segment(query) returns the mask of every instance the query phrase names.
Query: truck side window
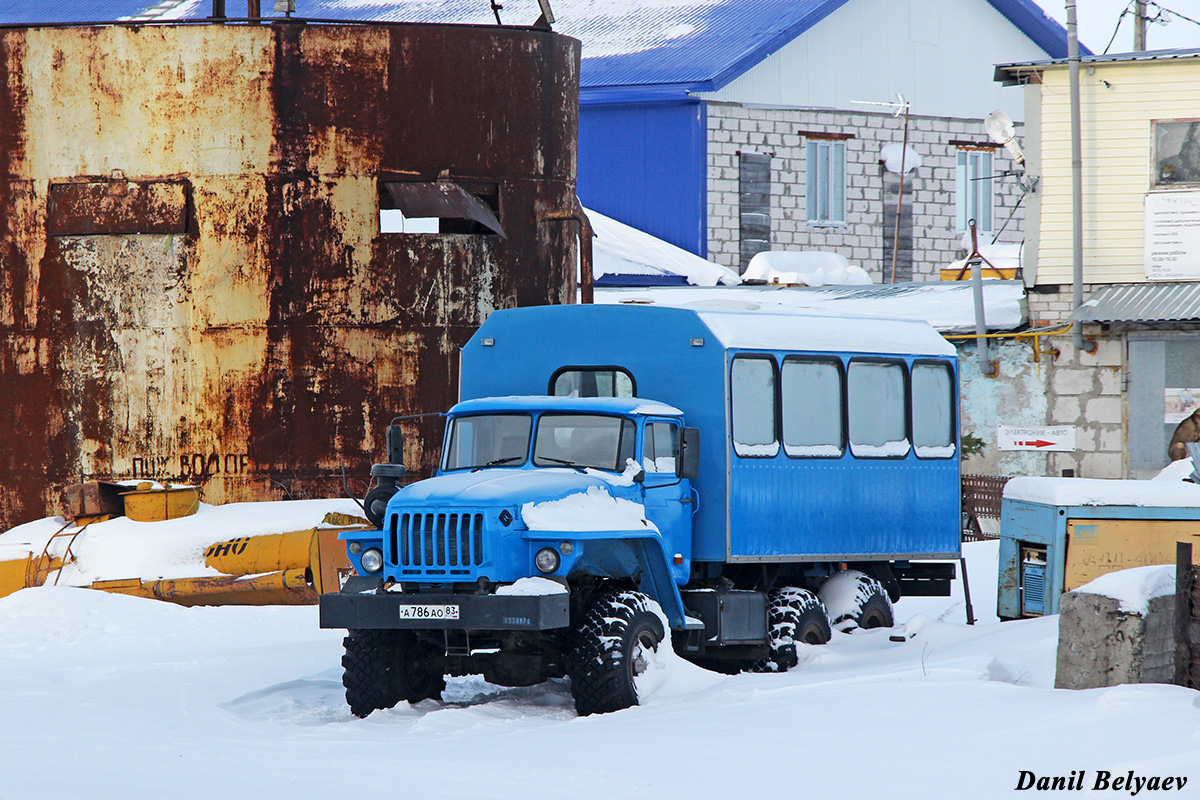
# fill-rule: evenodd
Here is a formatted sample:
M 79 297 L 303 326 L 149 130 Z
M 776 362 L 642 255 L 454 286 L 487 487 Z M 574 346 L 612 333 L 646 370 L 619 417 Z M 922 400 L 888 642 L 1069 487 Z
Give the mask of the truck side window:
M 737 356 L 733 359 L 731 373 L 732 428 L 734 451 L 740 457 L 775 457 L 779 451 L 779 442 L 776 430 L 776 388 L 777 380 L 775 360 L 768 356 Z
M 843 395 L 841 362 L 835 359 L 798 358 L 789 357 L 784 360 L 781 372 L 782 426 L 785 453 L 792 457 L 840 457 L 844 451 Z
M 562 397 L 636 397 L 634 380 L 629 372 L 619 367 L 565 367 L 555 372 L 551 380 L 549 394 Z
M 850 447 L 852 455 L 861 458 L 901 458 L 907 455 L 911 448 L 907 433 L 908 407 L 905 367 L 902 362 L 851 360 L 848 371 L 847 392 Z
M 677 461 L 679 445 L 679 426 L 665 422 L 653 422 L 646 425 L 645 440 L 643 448 L 643 469 L 648 473 L 662 473 L 675 474 L 677 470 Z
M 917 456 L 921 458 L 950 458 L 956 455 L 954 421 L 954 381 L 949 365 L 917 362 L 912 369 L 912 420 L 913 442 Z

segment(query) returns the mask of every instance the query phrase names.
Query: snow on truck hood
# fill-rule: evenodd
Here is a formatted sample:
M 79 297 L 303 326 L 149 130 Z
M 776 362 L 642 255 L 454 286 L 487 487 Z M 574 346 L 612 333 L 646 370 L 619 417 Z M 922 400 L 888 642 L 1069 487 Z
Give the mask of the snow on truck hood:
M 571 468 L 518 469 L 510 468 L 491 468 L 475 472 L 466 470 L 453 472 L 423 480 L 405 487 L 396 494 L 392 501 L 408 505 L 438 504 L 443 503 L 470 506 L 498 506 L 520 504 L 542 503 L 593 490 L 612 496 L 610 488 L 633 484 L 625 480 L 622 475 L 591 470 L 583 473 Z

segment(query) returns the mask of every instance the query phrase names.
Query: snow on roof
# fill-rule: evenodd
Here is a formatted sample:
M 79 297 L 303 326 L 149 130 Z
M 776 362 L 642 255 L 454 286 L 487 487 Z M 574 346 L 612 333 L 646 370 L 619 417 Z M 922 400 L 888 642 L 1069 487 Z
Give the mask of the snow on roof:
M 942 334 L 969 333 L 975 330 L 974 301 L 970 281 L 945 281 L 864 286 L 794 287 L 774 286 L 627 288 L 623 289 L 596 287 L 595 302 L 605 304 L 645 304 L 703 310 L 721 308 L 751 311 L 775 309 L 801 313 L 812 312 L 835 315 L 898 319 L 926 322 Z M 987 330 L 999 331 L 1019 328 L 1026 320 L 1024 287 L 1022 281 L 983 281 Z
M 1115 571 L 1105 574 L 1088 583 L 1071 591 L 1097 595 L 1119 600 L 1119 610 L 1144 616 L 1148 613 L 1150 599 L 1156 597 L 1174 594 L 1176 587 L 1176 570 L 1174 565 L 1154 565 Z
M 696 89 L 717 90 L 817 24 L 848 2 L 844 0 L 606 0 L 552 0 L 556 31 L 583 41 L 581 84 L 585 87 L 622 87 L 676 85 Z M 481 0 L 298 0 L 296 17 L 389 22 L 496 24 L 490 4 Z M 985 0 L 1053 59 L 1066 56 L 1066 31 L 1031 0 Z M 144 2 L 143 9 L 156 9 L 161 18 L 203 18 L 211 14 L 211 4 L 197 0 Z M 531 26 L 541 14 L 537 0 L 505 0 L 499 15 L 505 25 Z M 97 2 L 89 5 L 113 7 L 113 12 L 99 17 L 111 19 L 136 13 L 127 2 Z M 29 8 L 42 5 L 31 0 L 7 4 Z M 276 16 L 265 1 L 263 16 Z M 231 4 L 226 9 L 231 17 L 241 13 Z
M 640 398 L 602 397 L 526 396 L 522 395 L 470 399 L 459 403 L 451 409 L 451 413 L 460 414 L 494 410 L 501 407 L 511 410 L 538 410 L 550 407 L 556 411 L 599 412 L 615 414 L 636 414 L 678 416 L 684 413 L 677 408 L 661 402 Z
M 698 316 L 727 348 L 770 350 L 802 349 L 815 351 L 902 354 L 956 355 L 956 349 L 925 322 L 913 320 L 837 316 L 819 313 L 800 313 L 785 309 L 762 309 L 752 313 L 742 310 L 720 309 L 695 309 Z
M 735 271 L 702 258 L 670 243 L 587 208 L 587 214 L 595 231 L 593 275 L 599 285 L 628 285 L 633 283 L 665 284 L 682 280 L 694 286 L 737 285 L 741 280 Z
M 1115 506 L 1200 508 L 1200 485 L 1179 481 L 1110 480 L 1099 479 L 1033 477 L 1018 477 L 1006 482 L 1003 498 L 1060 507 L 1079 506 Z

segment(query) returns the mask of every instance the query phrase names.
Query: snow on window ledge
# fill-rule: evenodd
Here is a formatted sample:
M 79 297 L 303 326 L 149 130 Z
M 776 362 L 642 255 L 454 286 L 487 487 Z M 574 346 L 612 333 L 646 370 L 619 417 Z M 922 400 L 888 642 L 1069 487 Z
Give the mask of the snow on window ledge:
M 809 445 L 797 445 L 785 444 L 785 453 L 791 457 L 839 457 L 843 455 L 843 450 L 840 446 L 827 444 Z
M 747 444 L 735 442 L 734 447 L 735 452 L 738 456 L 754 458 L 755 457 L 775 457 L 779 452 L 779 443 L 775 442 L 766 444 Z
M 921 458 L 949 458 L 954 456 L 956 452 L 956 446 L 953 444 L 941 446 L 916 446 L 915 451 L 917 456 Z
M 907 456 L 912 447 L 907 439 L 887 442 L 881 445 L 851 443 L 851 452 L 856 457 L 879 458 L 894 458 Z

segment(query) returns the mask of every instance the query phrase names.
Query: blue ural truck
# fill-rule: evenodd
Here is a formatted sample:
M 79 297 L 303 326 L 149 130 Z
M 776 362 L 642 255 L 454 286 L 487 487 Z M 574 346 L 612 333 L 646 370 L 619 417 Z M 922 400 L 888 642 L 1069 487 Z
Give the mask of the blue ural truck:
M 613 711 L 638 703 L 638 681 L 667 637 L 679 655 L 711 669 L 781 671 L 797 664 L 797 643 L 822 644 L 835 628 L 892 626 L 892 602 L 904 594 L 948 594 L 953 571 L 961 546 L 956 351 L 926 323 L 740 310 L 668 308 L 643 305 L 575 305 L 496 311 L 461 351 L 461 401 L 448 412 L 441 463 L 433 477 L 397 489 L 402 470 L 397 422 L 389 431 L 389 463 L 376 465 L 377 484 L 364 503 L 378 530 L 343 532 L 355 573 L 339 592 L 320 597 L 321 627 L 346 629 L 343 684 L 354 715 L 440 696 L 447 676 L 481 674 L 492 683 L 516 686 L 567 676 L 579 714 Z

